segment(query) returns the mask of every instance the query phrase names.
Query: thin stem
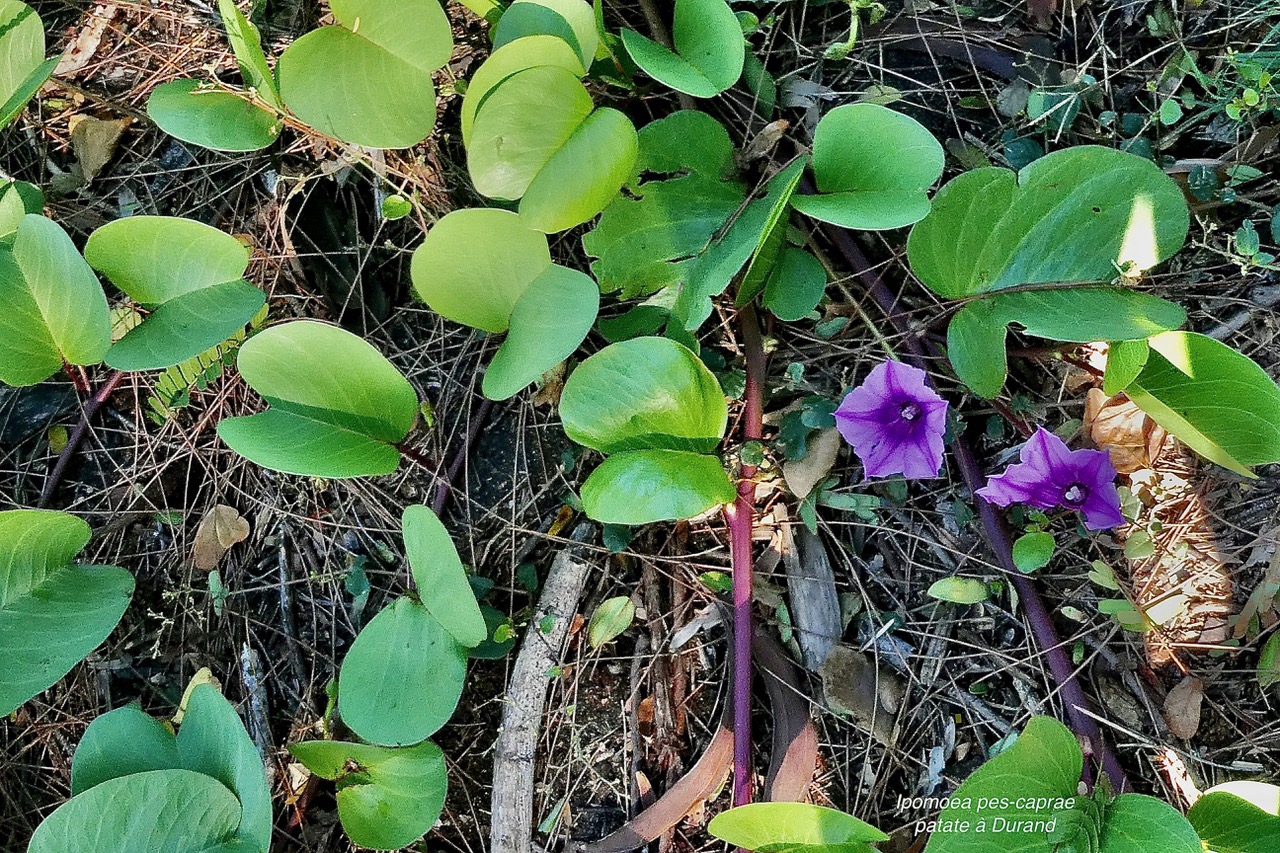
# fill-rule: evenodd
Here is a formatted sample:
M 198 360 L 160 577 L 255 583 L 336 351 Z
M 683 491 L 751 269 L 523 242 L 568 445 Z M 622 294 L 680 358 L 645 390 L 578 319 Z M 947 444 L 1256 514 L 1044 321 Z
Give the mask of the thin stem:
M 42 509 L 48 506 L 57 487 L 64 477 L 71 460 L 88 431 L 91 421 L 101 407 L 121 383 L 125 375 L 124 371 L 115 371 L 89 400 L 85 403 L 80 419 L 58 457 L 52 470 L 43 485 L 37 506 Z
M 438 515 L 443 510 L 473 446 L 491 411 L 493 402 L 486 398 L 482 402 L 474 414 L 463 442 L 447 466 L 435 462 L 408 444 L 407 440 L 395 446 L 401 455 L 421 468 L 433 478 L 435 491 L 430 507 Z
M 1109 748 L 1095 719 L 1087 713 L 1090 703 L 1083 690 L 1048 610 L 1034 583 L 1016 568 L 1012 555 L 1012 539 L 1006 523 L 991 504 L 979 499 L 976 503 L 986 539 L 1001 568 L 1007 573 L 1023 604 L 1029 626 L 1058 686 L 1070 727 L 1082 741 L 1087 754 L 1092 755 L 1111 779 L 1112 786 L 1118 793 L 1128 788 L 1126 775 L 1116 756 Z M 841 228 L 829 228 L 828 234 L 853 271 L 866 286 L 868 294 L 899 333 L 909 361 L 924 370 L 926 364 L 926 345 L 911 330 L 905 316 L 898 311 L 898 300 L 875 271 L 850 235 Z M 984 484 L 984 478 L 973 453 L 963 435 L 956 435 L 952 449 L 966 487 L 973 493 Z M 929 345 L 931 356 L 940 357 L 943 353 L 934 345 Z
M 744 805 L 752 801 L 752 735 L 751 731 L 753 600 L 753 569 L 752 536 L 756 466 L 743 464 L 735 502 L 725 508 L 724 513 L 729 530 L 732 573 L 733 633 L 732 708 L 734 741 L 733 806 Z M 763 389 L 767 362 L 759 320 L 752 304 L 748 304 L 738 311 L 746 370 L 745 406 L 742 421 L 743 441 L 760 440 L 763 429 Z

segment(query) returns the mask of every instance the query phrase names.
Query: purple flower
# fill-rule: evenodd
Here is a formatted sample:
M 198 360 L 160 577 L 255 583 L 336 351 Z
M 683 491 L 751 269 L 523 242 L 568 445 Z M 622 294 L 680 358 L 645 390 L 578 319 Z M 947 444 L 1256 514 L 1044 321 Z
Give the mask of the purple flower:
M 1124 523 L 1115 481 L 1117 473 L 1106 451 L 1087 449 L 1071 451 L 1060 438 L 1043 428 L 1039 428 L 1020 450 L 1020 462 L 1011 465 L 1000 475 L 990 478 L 987 485 L 976 492 L 989 502 L 1004 507 L 1016 502 L 1046 510 L 1061 507 L 1082 512 L 1088 530 L 1107 529 Z
M 909 479 L 933 478 L 938 476 L 943 461 L 943 437 L 946 427 L 947 402 L 926 384 L 926 373 L 920 369 L 895 361 L 887 361 L 876 366 L 861 385 L 849 392 L 834 413 L 838 430 L 864 464 L 866 478 L 885 477 L 900 474 Z

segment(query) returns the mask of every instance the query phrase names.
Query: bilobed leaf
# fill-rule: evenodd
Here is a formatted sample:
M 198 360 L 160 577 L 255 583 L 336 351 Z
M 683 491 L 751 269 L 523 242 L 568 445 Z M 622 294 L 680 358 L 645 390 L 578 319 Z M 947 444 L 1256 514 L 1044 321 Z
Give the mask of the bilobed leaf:
M 573 48 L 583 68 L 589 68 L 594 60 L 599 40 L 594 13 L 591 4 L 585 0 L 514 0 L 503 14 L 493 33 L 495 50 L 523 37 L 547 34 L 558 36 Z
M 276 65 L 282 99 L 298 117 L 316 130 L 344 141 L 374 148 L 403 148 L 424 140 L 434 126 L 436 93 L 431 75 L 450 58 L 453 43 L 450 23 L 438 0 L 332 0 L 330 7 L 338 24 L 317 29 L 290 44 Z
M 147 102 L 147 115 L 165 132 L 185 142 L 218 151 L 239 152 L 255 151 L 270 146 L 278 137 L 282 124 L 279 115 L 252 102 L 245 93 L 238 93 L 218 84 L 203 83 L 197 80 L 178 80 L 155 87 Z
M 778 849 L 819 852 L 837 844 L 841 853 L 875 853 L 869 843 L 887 841 L 889 836 L 869 824 L 841 811 L 804 803 L 773 802 L 751 804 L 733 808 L 716 816 L 708 826 L 708 832 L 731 846 L 752 850 Z
M 0 716 L 4 716 L 57 681 L 104 640 L 119 621 L 129 603 L 134 587 L 132 575 L 115 566 L 80 566 L 70 562 L 90 540 L 90 528 L 84 521 L 64 513 L 40 510 L 0 511 L 0 647 L 5 651 L 0 672 Z
M 0 380 L 10 385 L 33 385 L 58 371 L 63 364 L 92 365 L 101 361 L 110 344 L 110 315 L 100 283 L 66 234 L 57 224 L 39 215 L 27 214 L 19 221 L 11 248 L 0 247 Z
M 186 853 L 230 850 L 245 851 L 245 846 L 226 848 L 219 846 L 234 843 L 242 809 L 234 794 L 217 779 L 185 768 L 149 771 L 107 780 L 64 803 L 37 827 L 26 853 L 65 853 L 72 850 L 91 850 L 95 853 Z
M 1126 389 L 1127 395 L 1151 418 L 1203 457 L 1246 476 L 1253 476 L 1248 467 L 1280 461 L 1280 387 L 1252 360 L 1213 338 L 1189 332 L 1170 331 L 1150 338 L 1151 352 L 1139 376 Z
M 1175 303 L 1127 288 L 1063 286 L 1033 290 L 988 293 L 969 301 L 954 317 L 948 330 L 949 355 L 959 378 L 983 397 L 994 397 L 1003 386 L 1006 374 L 1005 327 L 1016 323 L 1029 335 L 1055 340 L 1077 342 L 1141 340 L 1158 333 L 1175 329 L 1186 321 L 1186 311 Z
M 913 228 L 908 241 L 908 258 L 917 277 L 944 298 L 958 299 L 1018 285 L 1057 283 L 1105 283 L 1118 276 L 1120 268 L 1133 272 L 1149 269 L 1181 248 L 1190 218 L 1181 189 L 1153 163 L 1135 155 L 1096 146 L 1078 146 L 1051 153 L 1017 172 L 987 167 L 966 172 L 945 185 L 935 196 L 930 214 Z
M 1192 805 L 1187 817 L 1201 839 L 1216 853 L 1269 853 L 1280 848 L 1280 787 L 1262 782 L 1239 781 L 1225 783 L 1209 789 Z
M 410 505 L 403 511 L 402 524 L 406 557 L 410 565 L 421 603 L 460 644 L 469 648 L 477 646 L 487 638 L 487 631 L 481 611 L 456 548 L 442 522 L 427 506 Z
M 461 107 L 461 129 L 464 145 L 469 147 L 471 143 L 471 131 L 477 111 L 489 93 L 500 83 L 517 72 L 539 66 L 559 66 L 579 77 L 586 73 L 580 58 L 568 43 L 554 35 L 528 35 L 497 47 L 476 71 L 468 83 Z
M 507 330 L 516 305 L 530 284 L 552 264 L 546 236 L 529 227 L 517 214 L 504 210 L 472 208 L 454 211 L 437 221 L 413 255 L 411 277 L 415 292 L 432 310 L 453 321 L 490 332 L 503 332 Z
M 630 29 L 622 30 L 622 44 L 637 66 L 664 85 L 695 97 L 710 98 L 732 87 L 742 74 L 745 52 L 745 44 L 741 27 L 733 11 L 724 0 L 676 0 L 672 27 L 673 51 Z
M 599 289 L 590 277 L 576 270 L 554 264 L 548 267 L 533 280 L 517 302 L 511 314 L 509 332 L 486 370 L 482 384 L 483 393 L 492 400 L 504 400 L 514 395 L 571 355 L 586 337 L 595 321 L 599 307 Z
M 617 596 L 601 602 L 594 611 L 588 623 L 588 640 L 593 649 L 597 649 L 616 638 L 630 627 L 636 616 L 636 606 L 629 596 Z
M 608 524 L 640 525 L 660 521 L 692 518 L 719 505 L 732 502 L 737 493 L 717 457 L 685 451 L 661 450 L 641 450 L 615 453 L 604 460 L 588 477 L 582 486 L 581 497 L 586 514 L 594 520 Z
M 45 36 L 41 20 L 32 7 L 16 0 L 0 0 L 0 71 L 0 129 L 12 121 L 52 72 L 57 60 L 52 60 L 52 67 L 45 59 Z
M 378 850 L 393 850 L 408 846 L 431 829 L 443 809 L 447 788 L 447 774 L 443 752 L 430 742 L 397 749 L 333 741 L 312 741 L 290 745 L 290 752 L 316 775 L 339 782 L 337 795 L 339 814 L 343 827 L 353 844 Z
M 218 433 L 232 449 L 263 467 L 300 475 L 324 477 L 355 477 L 390 473 L 397 468 L 400 456 L 394 445 L 403 440 L 416 421 L 418 406 L 416 394 L 403 375 L 370 344 L 343 329 L 314 321 L 296 321 L 269 328 L 251 338 L 239 350 L 238 365 L 241 375 L 272 407 L 260 414 L 223 420 L 218 426 Z
M 861 103 L 839 106 L 821 118 L 814 133 L 813 166 L 818 194 L 797 196 L 793 200 L 795 209 L 812 217 L 844 227 L 863 230 L 882 230 L 906 226 L 922 220 L 930 209 L 927 191 L 942 174 L 945 158 L 941 144 L 916 120 L 877 104 Z
M 242 279 L 250 257 L 249 249 L 232 236 L 195 220 L 156 216 L 135 216 L 114 221 L 95 230 L 85 246 L 85 259 L 122 291 L 152 312 L 115 344 L 107 354 L 107 363 L 118 369 L 134 371 L 165 368 L 185 361 L 229 339 L 244 328 L 265 304 L 265 293 Z
M 452 715 L 464 686 L 466 651 L 426 608 L 408 598 L 400 598 L 376 615 L 360 632 L 342 663 L 339 678 L 339 711 L 345 724 L 362 739 L 385 746 L 401 746 L 423 742 L 446 723 Z
M 718 382 L 697 356 L 680 344 L 666 338 L 646 337 L 615 343 L 585 360 L 567 380 L 561 397 L 560 412 L 566 433 L 573 441 L 606 453 L 628 450 L 667 450 L 710 451 L 719 443 L 727 424 L 727 403 Z

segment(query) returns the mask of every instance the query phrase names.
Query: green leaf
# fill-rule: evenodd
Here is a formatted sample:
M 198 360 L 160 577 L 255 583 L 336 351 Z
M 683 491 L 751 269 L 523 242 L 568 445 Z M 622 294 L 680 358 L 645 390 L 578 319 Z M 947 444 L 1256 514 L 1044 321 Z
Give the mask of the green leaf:
M 483 616 L 456 548 L 442 522 L 427 506 L 410 505 L 403 511 L 402 522 L 405 550 L 422 606 L 464 647 L 475 647 L 485 640 L 488 635 Z
M 589 94 L 574 72 L 552 64 L 519 71 L 497 84 L 477 110 L 467 151 L 469 172 L 477 191 L 486 197 L 520 201 L 520 213 L 529 226 L 551 234 L 580 224 L 600 213 L 634 172 L 638 149 L 637 134 L 628 117 L 609 108 L 595 110 Z
M 793 197 L 803 174 L 803 165 L 794 164 L 782 173 L 788 176 L 780 187 L 769 195 L 771 206 L 763 228 L 740 284 L 735 299 L 735 306 L 744 306 L 764 289 L 783 252 L 787 247 L 787 234 Z
M 567 380 L 561 397 L 560 412 L 566 433 L 575 442 L 608 454 L 628 450 L 664 449 L 708 452 L 719 443 L 727 424 L 727 403 L 717 380 L 696 355 L 682 345 L 667 338 L 644 337 L 613 344 L 585 360 Z
M 1128 388 L 1145 366 L 1150 354 L 1150 346 L 1146 339 L 1133 341 L 1118 341 L 1109 345 L 1103 383 L 1103 392 L 1109 396 L 1113 396 Z
M 635 64 L 656 80 L 677 91 L 700 98 L 710 98 L 732 87 L 740 78 L 744 66 L 745 44 L 741 27 L 732 10 L 724 0 L 676 0 L 672 25 L 673 51 L 630 29 L 622 30 L 622 43 Z
M 173 729 L 130 704 L 99 716 L 88 726 L 73 756 L 71 784 L 72 796 L 79 795 L 93 787 L 109 780 L 149 771 L 182 768 L 182 763 Z
M 8 239 L 14 234 L 26 214 L 39 214 L 44 205 L 44 197 L 39 188 L 26 182 L 10 179 L 0 186 L 0 240 L 11 246 L 12 240 Z
M 1266 691 L 1280 682 L 1280 633 L 1273 633 L 1264 645 L 1259 656 L 1259 660 L 1257 676 L 1260 688 Z
M 1050 853 L 1054 845 L 1048 841 L 1046 832 L 1011 830 L 974 832 L 976 820 L 985 820 L 990 828 L 997 819 L 1005 821 L 1005 826 L 1048 816 L 1045 811 L 1029 807 L 1035 799 L 1056 800 L 1074 798 L 1083 765 L 1083 756 L 1075 736 L 1062 724 L 1049 717 L 1033 717 L 1014 744 L 972 773 L 948 800 L 948 804 L 938 816 L 939 828 L 930 838 L 924 853 L 1000 853 L 1017 850 L 1027 853 Z M 978 813 L 974 806 L 981 801 L 985 807 Z M 967 822 L 968 829 L 960 829 L 959 821 Z
M 354 844 L 378 850 L 393 850 L 408 846 L 429 831 L 442 812 L 447 789 L 447 774 L 443 752 L 430 742 L 399 749 L 331 741 L 312 741 L 290 745 L 290 752 L 314 773 L 324 778 L 338 781 L 338 809 L 343 828 Z
M 1280 390 L 1261 367 L 1247 357 L 1210 337 L 1189 332 L 1165 332 L 1150 339 L 1151 353 L 1139 376 L 1125 389 L 1129 397 L 1156 422 L 1205 458 L 1246 476 L 1253 476 L 1247 466 L 1280 461 Z
M 1021 572 L 1030 574 L 1049 564 L 1055 549 L 1055 542 L 1052 534 L 1045 532 L 1033 532 L 1021 535 L 1014 543 L 1012 551 L 1013 560 L 1016 566 Z
M 420 743 L 442 727 L 454 712 L 465 682 L 466 652 L 427 609 L 408 598 L 399 598 L 374 617 L 357 636 L 342 664 L 339 677 L 339 711 L 345 724 L 362 739 L 383 746 L 398 746 Z
M 63 363 L 90 365 L 100 362 L 110 344 L 110 315 L 102 287 L 65 232 L 55 223 L 39 215 L 25 215 L 18 224 L 11 249 L 0 248 L 0 381 L 15 386 L 36 384 L 61 369 Z
M 16 0 L 0 0 L 0 54 L 5 60 L 0 63 L 0 104 L 5 104 L 0 113 L 0 128 L 7 126 L 17 115 L 53 71 L 45 59 L 45 36 L 41 19 L 31 7 Z M 57 60 L 49 60 L 56 67 Z
M 197 851 L 212 853 L 226 849 L 219 846 L 233 842 L 242 809 L 234 794 L 215 778 L 182 768 L 144 772 L 105 781 L 63 804 L 41 823 L 33 835 L 26 853 L 65 853 L 72 850 L 91 850 L 95 853 L 193 853 Z M 239 853 L 244 848 L 231 847 Z
M 819 195 L 796 196 L 792 204 L 799 211 L 820 220 L 848 228 L 863 230 L 883 230 L 906 226 L 924 219 L 930 208 L 927 190 L 940 178 L 946 157 L 940 143 L 916 120 L 874 103 L 859 103 L 835 107 L 820 120 L 814 133 L 813 168 Z
M 985 397 L 995 397 L 1003 386 L 1006 374 L 1005 326 L 1018 323 L 1028 335 L 1055 340 L 1077 342 L 1140 340 L 1157 333 L 1177 328 L 1186 321 L 1186 312 L 1179 305 L 1148 294 L 1125 288 L 1101 287 L 1056 287 L 1035 290 L 987 293 L 968 302 L 954 317 L 948 331 L 948 352 L 958 376 L 976 392 Z
M 958 604 L 966 605 L 984 602 L 990 598 L 990 589 L 986 583 L 978 579 L 958 577 L 947 577 L 934 582 L 926 592 L 928 596 L 941 601 Z
M 661 450 L 623 451 L 610 456 L 593 471 L 582 486 L 581 497 L 586 514 L 594 520 L 609 524 L 640 525 L 660 521 L 692 518 L 718 505 L 729 503 L 735 499 L 737 493 L 717 457 L 684 451 Z
M 234 54 L 237 60 L 245 86 L 251 89 L 277 109 L 282 107 L 275 81 L 262 47 L 260 34 L 257 29 L 239 9 L 233 0 L 218 0 L 218 9 Z
M 1161 853 L 1203 853 L 1204 849 L 1195 830 L 1182 815 L 1170 805 L 1150 796 L 1135 794 L 1123 794 L 1107 807 L 1100 845 L 1101 853 L 1150 853 L 1152 839 L 1159 839 Z
M 842 853 L 875 853 L 869 843 L 889 840 L 889 836 L 869 824 L 838 810 L 803 803 L 772 802 L 750 804 L 730 809 L 716 816 L 708 826 L 708 832 L 731 846 L 752 850 L 813 850 L 817 853 L 831 845 L 844 845 L 839 848 Z
M 453 211 L 438 221 L 414 253 L 411 268 L 411 277 L 415 292 L 432 310 L 453 321 L 490 332 L 506 332 L 517 302 L 534 280 L 552 265 L 546 236 L 531 228 L 516 214 L 502 210 L 473 208 Z
M 483 394 L 491 399 L 502 400 L 513 396 L 571 355 L 585 339 L 596 319 L 600 298 L 599 289 L 590 277 L 576 270 L 553 264 L 535 278 L 518 300 L 511 315 L 509 332 L 487 369 L 482 382 Z
M 827 282 L 827 273 L 820 261 L 808 252 L 794 247 L 786 247 L 770 274 L 763 294 L 763 303 L 778 319 L 789 322 L 806 318 L 813 312 L 825 293 Z
M 265 293 L 241 279 L 247 267 L 251 251 L 233 236 L 193 220 L 156 216 L 138 216 L 117 220 L 97 229 L 86 242 L 85 259 L 117 287 L 152 312 L 146 319 L 128 332 L 107 354 L 107 363 L 120 370 L 137 371 L 164 368 L 186 361 L 225 341 L 243 329 L 265 304 Z
M 665 180 L 646 180 L 636 189 L 637 198 L 619 194 L 608 206 L 593 229 L 583 237 L 583 248 L 595 259 L 591 269 L 604 293 L 621 290 L 623 299 L 650 293 L 684 282 L 695 259 L 707 250 L 714 237 L 725 227 L 746 198 L 745 188 L 738 182 L 724 180 L 724 175 L 733 169 L 733 146 L 723 125 L 700 111 L 681 111 L 645 125 L 639 132 L 641 173 L 678 174 Z
M 449 60 L 453 48 L 451 25 L 438 0 L 334 0 L 329 4 L 338 25 L 322 27 L 293 42 L 279 59 L 277 71 L 282 99 L 301 120 L 322 133 L 350 143 L 375 148 L 404 148 L 424 140 L 434 127 L 436 94 L 431 75 Z
M 129 603 L 135 585 L 131 574 L 115 566 L 80 566 L 70 562 L 90 540 L 90 528 L 84 521 L 64 513 L 40 510 L 0 511 L 0 648 L 4 648 L 4 666 L 0 673 L 0 716 L 6 715 L 56 682 L 110 635 Z
M 591 5 L 583 0 L 514 0 L 503 14 L 493 32 L 493 43 L 496 50 L 520 38 L 548 34 L 561 38 L 574 49 L 583 69 L 589 68 L 594 60 L 599 41 L 595 18 Z
M 1130 154 L 1095 146 L 1078 146 L 1048 154 L 1016 173 L 1004 169 L 986 168 L 966 172 L 945 185 L 934 198 L 931 213 L 913 228 L 908 241 L 908 258 L 917 277 L 938 294 L 951 300 L 1024 284 L 1106 282 L 1118 276 L 1118 267 L 1133 272 L 1149 269 L 1181 248 L 1190 220 L 1182 190 L 1150 161 Z
M 1280 848 L 1280 787 L 1260 782 L 1240 781 L 1221 784 L 1209 789 L 1193 804 L 1187 816 L 1201 839 L 1216 853 L 1270 853 Z
M 280 118 L 273 112 L 254 103 L 243 93 L 238 93 L 218 84 L 203 83 L 197 80 L 179 80 L 157 86 L 148 99 L 146 110 L 152 121 L 167 133 L 183 141 L 213 150 L 233 152 L 249 152 L 268 147 L 277 139 L 282 125 Z
M 184 767 L 216 779 L 236 796 L 242 812 L 238 835 L 253 842 L 259 851 L 267 851 L 271 845 L 272 825 L 271 793 L 267 783 L 263 761 L 235 710 L 217 689 L 209 684 L 198 684 L 187 698 L 186 711 L 177 735 L 177 745 Z
M 617 596 L 604 601 L 596 607 L 588 623 L 588 639 L 592 649 L 598 649 L 618 637 L 630 627 L 636 617 L 636 606 L 629 596 Z
M 581 59 L 571 46 L 562 39 L 552 35 L 532 35 L 523 37 L 497 47 L 476 71 L 468 83 L 461 107 L 461 131 L 464 145 L 470 148 L 475 115 L 486 97 L 497 85 L 518 72 L 538 66 L 555 66 L 563 68 L 580 78 L 585 72 Z
M 395 446 L 404 439 L 417 418 L 417 395 L 402 374 L 371 345 L 346 330 L 314 321 L 296 321 L 269 328 L 251 338 L 239 350 L 238 365 L 241 375 L 272 407 L 260 414 L 223 420 L 218 426 L 219 436 L 234 450 L 259 465 L 292 474 L 322 477 L 352 477 L 391 473 L 398 466 L 399 454 Z

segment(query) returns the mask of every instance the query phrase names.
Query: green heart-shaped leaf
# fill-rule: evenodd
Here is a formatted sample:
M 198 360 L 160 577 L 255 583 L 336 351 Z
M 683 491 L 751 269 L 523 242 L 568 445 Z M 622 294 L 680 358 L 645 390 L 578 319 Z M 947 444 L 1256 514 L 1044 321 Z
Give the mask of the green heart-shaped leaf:
M 642 450 L 615 453 L 604 460 L 588 477 L 580 490 L 585 513 L 594 520 L 608 524 L 639 525 L 662 521 L 692 518 L 722 504 L 731 503 L 736 497 L 736 490 L 717 457 L 685 451 L 661 450 Z
M 454 712 L 465 681 L 466 651 L 426 608 L 408 598 L 400 598 L 384 609 L 362 629 L 344 659 L 339 676 L 339 712 L 349 728 L 365 741 L 387 746 L 399 746 L 423 742 L 447 722 Z
M 178 80 L 155 87 L 147 102 L 147 114 L 162 130 L 180 140 L 212 150 L 232 152 L 256 151 L 269 146 L 278 138 L 282 125 L 279 115 L 250 101 L 246 93 L 239 93 L 218 84 L 204 83 L 197 80 Z
M 100 283 L 67 235 L 57 224 L 39 215 L 26 215 L 19 221 L 10 249 L 0 248 L 0 380 L 10 385 L 33 385 L 61 369 L 63 364 L 90 365 L 100 363 L 110 345 L 110 314 Z
M 838 810 L 803 803 L 771 802 L 751 804 L 730 809 L 716 816 L 708 826 L 708 832 L 730 845 L 750 850 L 783 849 L 801 851 L 812 849 L 816 852 L 840 844 L 840 850 L 875 852 L 868 842 L 887 841 L 890 837 L 869 824 Z
M 1105 283 L 1117 277 L 1121 268 L 1129 273 L 1149 269 L 1179 250 L 1186 236 L 1190 216 L 1181 189 L 1150 161 L 1130 154 L 1096 146 L 1078 146 L 1044 156 L 1018 172 L 986 167 L 965 173 L 946 184 L 934 198 L 931 213 L 913 228 L 908 241 L 908 257 L 914 273 L 929 287 L 944 298 L 958 299 L 1018 285 L 1057 283 Z
M 442 522 L 427 506 L 412 505 L 403 510 L 402 525 L 406 557 L 410 565 L 421 603 L 460 644 L 469 648 L 479 645 L 488 635 L 483 616 L 456 548 Z
M 583 69 L 589 68 L 594 60 L 599 41 L 595 17 L 591 4 L 582 0 L 514 0 L 505 11 L 494 29 L 493 42 L 495 50 L 521 38 L 540 35 L 552 35 L 572 46 Z
M 840 105 L 821 118 L 814 133 L 813 168 L 818 194 L 794 197 L 794 208 L 817 219 L 844 227 L 862 230 L 881 230 L 902 227 L 922 220 L 931 210 L 927 190 L 940 178 L 945 162 L 944 149 L 927 129 L 911 118 L 874 103 Z
M 1090 287 L 1061 287 L 1013 292 L 993 292 L 968 302 L 953 318 L 948 329 L 948 356 L 960 379 L 978 394 L 990 398 L 996 396 L 1003 386 L 1007 375 L 1006 326 L 1017 323 L 1030 335 L 1053 340 L 1077 342 L 1140 340 L 1181 326 L 1186 320 L 1186 312 L 1179 305 L 1148 294 L 1124 288 Z
M 531 282 L 516 304 L 511 315 L 509 333 L 485 372 L 482 387 L 484 395 L 495 400 L 507 399 L 538 379 L 546 372 L 570 356 L 584 340 L 595 321 L 599 307 L 599 289 L 590 277 L 581 272 L 553 264 Z
M 337 795 L 339 815 L 344 829 L 354 844 L 378 850 L 396 850 L 411 844 L 431 829 L 442 811 L 447 790 L 447 774 L 443 753 L 431 742 L 398 749 L 331 741 L 312 741 L 290 745 L 290 752 L 315 774 L 339 782 Z
M 717 380 L 694 353 L 669 338 L 644 337 L 613 344 L 585 360 L 568 379 L 561 395 L 560 413 L 567 435 L 575 442 L 608 454 L 628 450 L 685 450 L 697 453 L 712 451 L 719 443 L 727 424 L 727 403 Z
M 234 841 L 242 809 L 234 794 L 219 781 L 202 773 L 178 768 L 144 772 L 105 781 L 66 802 L 41 823 L 34 833 L 26 853 L 64 853 L 71 850 L 91 850 L 95 853 L 194 853 L 237 853 L 253 849 Z
M 148 317 L 116 343 L 107 354 L 107 363 L 118 369 L 134 371 L 164 368 L 185 361 L 225 341 L 245 327 L 265 303 L 265 293 L 241 279 L 250 259 L 249 249 L 231 235 L 190 219 L 154 216 L 134 216 L 108 223 L 91 234 L 85 249 L 86 260 L 126 294 L 151 311 Z
M 488 94 L 499 84 L 515 73 L 538 66 L 557 66 L 569 71 L 579 78 L 586 73 L 581 60 L 572 47 L 562 39 L 553 35 L 528 35 L 497 47 L 476 71 L 468 83 L 461 109 L 461 129 L 464 146 L 471 146 L 471 130 L 476 113 Z
M 338 25 L 322 27 L 293 42 L 279 59 L 277 70 L 282 99 L 296 115 L 314 129 L 347 142 L 375 148 L 400 148 L 415 145 L 429 134 L 435 122 L 435 91 L 432 74 L 449 60 L 453 46 L 450 22 L 437 0 L 334 0 L 329 4 Z
M 1193 804 L 1187 816 L 1202 840 L 1216 853 L 1270 853 L 1280 848 L 1280 786 L 1259 782 L 1240 781 L 1222 784 L 1209 789 Z
M 1152 419 L 1205 458 L 1245 476 L 1254 476 L 1247 466 L 1280 462 L 1280 389 L 1257 363 L 1219 341 L 1196 333 L 1171 331 L 1150 338 L 1151 351 L 1139 376 L 1124 389 L 1130 398 Z
M 630 29 L 622 30 L 623 46 L 636 64 L 654 79 L 675 90 L 698 98 L 710 98 L 732 87 L 743 73 L 745 46 L 742 29 L 733 11 L 724 0 L 676 0 L 672 27 L 673 51 Z
M 7 715 L 24 702 L 51 686 L 104 640 L 120 620 L 131 599 L 135 581 L 127 571 L 113 566 L 80 566 L 70 562 L 90 540 L 90 528 L 84 521 L 64 513 L 39 510 L 0 511 L 0 648 L 4 649 L 4 665 L 0 672 L 0 716 Z
M 402 374 L 369 343 L 343 329 L 314 321 L 295 321 L 270 328 L 249 339 L 240 349 L 237 362 L 241 375 L 272 407 L 257 415 L 222 420 L 217 432 L 234 451 L 267 468 L 304 476 L 351 477 L 392 473 L 398 465 L 399 453 L 395 446 L 405 438 L 417 418 L 418 397 Z

